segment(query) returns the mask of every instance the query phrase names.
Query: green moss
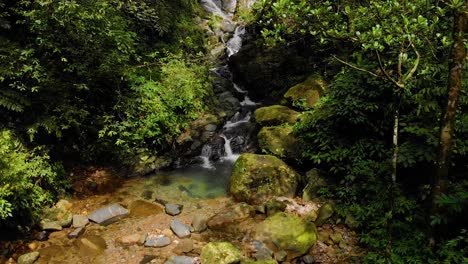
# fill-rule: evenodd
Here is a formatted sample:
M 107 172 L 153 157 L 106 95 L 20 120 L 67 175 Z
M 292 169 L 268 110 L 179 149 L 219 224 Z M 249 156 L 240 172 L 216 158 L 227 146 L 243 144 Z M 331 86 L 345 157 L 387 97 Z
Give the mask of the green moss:
M 317 230 L 314 224 L 306 221 L 295 215 L 284 213 L 278 213 L 270 217 L 269 217 L 257 227 L 256 234 L 256 239 L 268 244 L 272 243 L 281 249 L 296 254 L 304 254 L 309 250 L 311 246 L 315 244 L 317 239 Z
M 202 263 L 207 264 L 225 264 L 238 263 L 241 258 L 241 254 L 240 250 L 235 247 L 235 246 L 228 242 L 211 242 L 204 246 L 201 253 L 201 259 Z
M 278 158 L 270 155 L 259 155 L 246 153 L 241 155 L 234 165 L 233 173 L 230 180 L 230 193 L 239 201 L 244 201 L 250 204 L 259 204 L 275 196 L 286 196 L 291 197 L 295 195 L 300 179 L 300 175 Z
M 275 105 L 271 106 L 263 107 L 257 109 L 255 112 L 255 118 L 258 123 L 263 126 L 281 125 L 286 123 L 291 125 L 296 123 L 300 117 L 300 113 L 297 112 L 285 106 L 279 105 Z
M 272 154 L 278 157 L 282 158 L 295 159 L 299 159 L 300 153 L 300 148 L 298 144 L 297 140 L 293 134 L 293 128 L 288 126 L 283 127 L 265 127 L 260 130 L 257 136 L 260 148 L 267 153 Z
M 333 215 L 334 211 L 333 205 L 329 203 L 324 203 L 320 208 L 318 212 L 318 216 L 315 222 L 319 226 L 326 222 L 329 218 Z
M 296 85 L 292 87 L 285 93 L 284 98 L 294 106 L 304 109 L 308 109 L 313 108 L 316 103 L 318 102 L 326 87 L 326 83 L 321 76 L 315 75 L 311 75 L 303 82 Z

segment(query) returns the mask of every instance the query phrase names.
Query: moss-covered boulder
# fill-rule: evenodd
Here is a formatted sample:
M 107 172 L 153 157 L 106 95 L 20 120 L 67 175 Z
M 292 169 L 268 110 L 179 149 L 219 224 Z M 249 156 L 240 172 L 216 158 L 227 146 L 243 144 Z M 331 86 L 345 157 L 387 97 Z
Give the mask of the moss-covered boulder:
M 236 200 L 246 202 L 250 204 L 260 204 L 268 201 L 271 197 L 278 196 L 282 196 L 293 197 L 297 190 L 300 180 L 300 175 L 278 158 L 270 155 L 260 155 L 247 153 L 240 156 L 234 165 L 233 172 L 230 181 L 230 192 Z
M 315 75 L 310 75 L 305 81 L 294 86 L 289 89 L 284 95 L 284 99 L 285 99 L 294 106 L 304 109 L 313 108 L 316 103 L 318 102 L 326 87 L 326 83 L 321 76 Z
M 255 120 L 262 126 L 272 126 L 284 124 L 293 124 L 297 122 L 300 116 L 300 113 L 293 110 L 285 106 L 279 105 L 274 105 L 258 108 L 255 112 Z
M 288 126 L 279 126 L 277 127 L 263 127 L 259 132 L 257 136 L 259 145 L 260 148 L 267 153 L 272 154 L 276 156 L 281 158 L 294 159 L 298 159 L 300 156 L 300 149 L 298 142 L 296 138 L 293 134 L 293 128 Z
M 235 247 L 235 246 L 228 242 L 211 242 L 204 246 L 201 252 L 201 260 L 203 264 L 225 264 L 238 263 L 241 259 L 241 254 L 240 250 Z
M 291 214 L 281 212 L 269 217 L 265 220 L 256 228 L 255 239 L 263 242 L 271 247 L 276 247 L 277 250 L 285 250 L 289 255 L 296 256 L 303 255 L 316 243 L 318 235 L 317 234 L 317 230 L 314 224 L 306 221 L 299 217 Z

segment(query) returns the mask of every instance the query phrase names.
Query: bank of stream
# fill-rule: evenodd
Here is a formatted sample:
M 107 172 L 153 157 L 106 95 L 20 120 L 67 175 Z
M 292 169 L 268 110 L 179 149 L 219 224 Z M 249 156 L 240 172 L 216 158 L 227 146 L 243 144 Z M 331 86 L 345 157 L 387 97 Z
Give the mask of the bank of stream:
M 347 229 L 343 224 L 325 223 L 318 224 L 318 230 L 305 222 L 320 219 L 324 213 L 327 220 L 333 212 L 321 213 L 320 208 L 328 208 L 323 201 L 315 199 L 305 201 L 300 198 L 280 197 L 252 205 L 238 202 L 230 196 L 229 186 L 234 164 L 242 153 L 255 152 L 258 127 L 254 120 L 254 110 L 262 105 L 251 100 L 246 89 L 232 82 L 233 78 L 226 61 L 241 49 L 244 35 L 248 34 L 243 26 L 233 19 L 236 1 L 224 1 L 202 0 L 202 6 L 209 12 L 222 18 L 226 28 L 230 28 L 230 38 L 223 43 L 222 63 L 211 69 L 214 75 L 228 83 L 231 90 L 221 91 L 219 96 L 236 105 L 222 126 L 207 127 L 211 137 L 200 149 L 200 153 L 183 166 L 167 171 L 161 171 L 142 177 L 132 178 L 111 184 L 102 190 L 96 189 L 96 193 L 76 196 L 63 203 L 67 204 L 64 215 L 86 218 L 98 209 L 113 205 L 120 206 L 125 210 L 124 217 L 116 219 L 110 225 L 102 225 L 94 222 L 86 223 L 82 229 L 75 225 L 75 217 L 63 228 L 46 228 L 31 240 L 21 243 L 24 247 L 11 256 L 7 263 L 15 263 L 21 253 L 38 252 L 35 263 L 173 263 L 177 264 L 200 263 L 204 248 L 212 242 L 228 242 L 235 246 L 235 251 L 218 252 L 208 264 L 251 263 L 352 263 L 359 252 L 354 232 Z M 313 234 L 315 239 L 307 237 L 307 241 L 314 241 L 313 246 L 304 250 L 282 245 L 259 240 L 259 234 L 270 228 L 264 224 L 266 218 L 284 210 L 285 223 L 291 222 L 300 226 L 297 236 Z M 188 234 L 180 235 L 173 226 L 175 220 L 181 223 L 183 228 L 188 228 Z M 295 232 L 295 226 L 280 227 L 279 233 Z M 99 172 L 111 181 L 114 176 L 112 172 Z M 232 260 L 224 259 L 229 254 L 240 254 Z M 153 239 L 163 244 L 153 245 L 147 243 Z M 71 237 L 70 232 L 80 231 Z M 232 99 L 234 95 L 241 99 Z M 109 209 L 113 217 L 115 212 Z M 253 186 L 259 189 L 263 186 Z M 177 212 L 172 212 L 174 206 Z

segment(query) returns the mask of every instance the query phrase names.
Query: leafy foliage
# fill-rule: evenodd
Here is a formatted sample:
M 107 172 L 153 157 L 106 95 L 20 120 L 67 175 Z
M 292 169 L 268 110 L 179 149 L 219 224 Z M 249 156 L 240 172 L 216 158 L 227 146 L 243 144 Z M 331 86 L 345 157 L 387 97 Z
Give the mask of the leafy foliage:
M 268 46 L 291 45 L 297 41 L 307 40 L 313 47 L 329 49 L 332 53 L 322 73 L 332 76 L 327 94 L 315 109 L 307 112 L 296 127 L 297 135 L 302 138 L 304 149 L 304 163 L 327 170 L 339 184 L 326 194 L 342 202 L 340 215 L 350 223 L 357 223 L 361 229 L 361 242 L 371 250 L 364 260 L 369 263 L 414 263 L 443 261 L 452 257 L 460 262 L 460 254 L 449 251 L 456 249 L 440 245 L 441 251 L 431 251 L 429 247 L 421 247 L 429 241 L 428 232 L 430 225 L 427 210 L 428 186 L 437 154 L 439 124 L 446 95 L 449 49 L 451 42 L 451 11 L 466 8 L 457 0 L 442 3 L 435 1 L 302 1 L 264 0 L 259 7 L 256 26 Z M 456 123 L 456 141 L 453 159 L 452 179 L 453 183 L 460 183 L 466 170 L 468 134 L 464 122 L 467 116 L 467 99 L 465 90 L 462 95 Z M 466 193 L 466 186 L 457 192 L 454 188 L 439 201 L 446 209 L 444 215 L 438 216 L 439 224 L 451 222 L 451 228 L 446 231 L 443 239 L 451 240 L 465 218 L 460 218 L 461 212 L 466 213 L 468 209 L 461 194 Z M 392 111 L 400 109 L 400 134 L 399 177 L 396 188 L 392 191 L 390 177 L 391 167 L 393 122 Z M 401 95 L 395 92 L 396 87 L 401 90 Z M 464 248 L 461 241 L 459 247 Z
M 189 121 L 197 117 L 198 113 L 205 110 L 204 100 L 211 90 L 206 67 L 189 62 L 179 57 L 166 59 L 157 74 L 159 81 L 153 81 L 151 76 L 138 75 L 138 71 L 130 74 L 133 92 L 120 100 L 119 104 L 115 105 L 114 110 L 121 114 L 117 120 L 115 116 L 105 116 L 105 126 L 100 132 L 100 138 L 109 138 L 125 151 L 130 152 L 135 149 L 150 148 L 154 154 L 171 146 L 173 139 L 181 133 L 182 128 L 185 128 Z
M 37 217 L 44 205 L 52 202 L 54 197 L 63 192 L 67 185 L 61 165 L 51 162 L 49 157 L 43 148 L 39 147 L 31 150 L 27 149 L 11 130 L 2 130 L 0 133 L 0 217 L 0 226 L 4 227 L 16 223 L 18 226 L 30 224 L 29 219 Z

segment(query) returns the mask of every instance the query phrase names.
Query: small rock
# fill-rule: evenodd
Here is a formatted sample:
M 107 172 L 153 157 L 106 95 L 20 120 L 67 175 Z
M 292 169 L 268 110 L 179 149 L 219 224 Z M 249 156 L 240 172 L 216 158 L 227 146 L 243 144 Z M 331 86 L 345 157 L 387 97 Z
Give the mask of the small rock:
M 89 220 L 87 216 L 81 215 L 73 215 L 73 221 L 72 219 L 73 224 L 71 225 L 75 228 L 78 228 L 86 226 L 89 222 Z
M 165 206 L 165 212 L 170 215 L 173 216 L 175 216 L 181 213 L 183 206 L 178 204 L 166 203 Z
M 179 244 L 174 248 L 173 252 L 176 254 L 181 254 L 190 252 L 193 250 L 194 244 L 193 240 L 189 239 L 182 239 Z
M 178 220 L 176 219 L 174 219 L 171 223 L 171 225 L 170 226 L 172 231 L 180 238 L 182 238 L 189 237 L 191 233 L 190 231 L 190 227 L 184 224 Z
M 72 206 L 72 202 L 71 204 L 68 200 L 62 199 L 60 200 L 56 203 L 55 207 L 61 210 L 62 211 L 66 212 L 70 210 Z
M 168 237 L 162 236 L 158 236 L 160 237 L 151 237 L 146 239 L 144 246 L 149 247 L 163 247 L 167 246 L 171 243 L 171 239 Z
M 18 259 L 17 263 L 20 264 L 31 264 L 33 263 L 39 258 L 40 254 L 39 252 L 35 251 L 33 252 L 27 253 L 20 256 Z
M 139 242 L 141 238 L 141 235 L 139 234 L 133 234 L 131 235 L 127 235 L 116 239 L 116 242 L 123 245 L 131 245 L 135 244 Z
M 48 219 L 45 219 L 41 221 L 40 224 L 42 230 L 54 231 L 58 231 L 62 230 L 62 226 L 56 221 L 52 221 Z
M 118 204 L 112 204 L 112 205 L 101 208 L 93 212 L 88 218 L 92 221 L 102 225 L 106 225 L 116 221 L 119 218 L 127 216 L 129 212 L 127 209 Z
M 336 244 L 338 244 L 342 239 L 342 234 L 340 233 L 334 233 L 330 235 L 331 240 Z
M 323 224 L 333 215 L 334 211 L 333 205 L 329 203 L 324 203 L 319 209 L 317 218 L 315 222 L 315 224 L 319 226 Z
M 255 212 L 261 214 L 266 214 L 266 206 L 264 205 L 258 205 L 256 206 L 255 207 Z
M 83 227 L 79 227 L 77 228 L 71 232 L 69 233 L 67 237 L 70 239 L 74 239 L 79 237 L 80 236 L 85 232 L 85 228 Z
M 192 220 L 192 224 L 193 232 L 202 232 L 206 230 L 207 228 L 207 222 L 208 218 L 206 216 L 202 215 L 195 215 L 193 219 Z
M 172 256 L 164 263 L 167 264 L 194 264 L 196 263 L 196 259 L 192 257 L 184 256 Z

